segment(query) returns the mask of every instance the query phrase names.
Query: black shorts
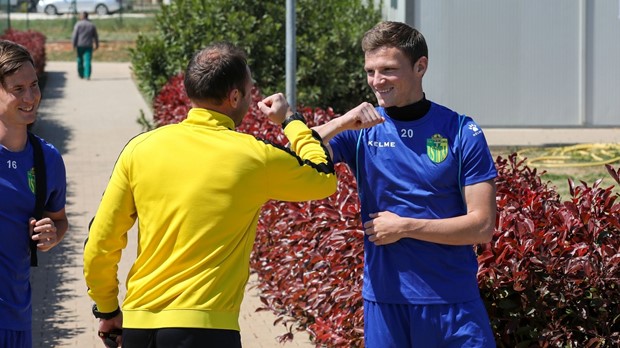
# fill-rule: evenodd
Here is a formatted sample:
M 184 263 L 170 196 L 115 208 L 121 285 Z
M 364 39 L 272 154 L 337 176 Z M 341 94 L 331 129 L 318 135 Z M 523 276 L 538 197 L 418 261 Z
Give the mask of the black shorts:
M 122 340 L 123 344 L 123 348 L 202 348 L 206 347 L 213 348 L 242 348 L 241 343 L 240 332 L 235 330 L 213 329 L 187 328 L 136 329 L 123 328 Z

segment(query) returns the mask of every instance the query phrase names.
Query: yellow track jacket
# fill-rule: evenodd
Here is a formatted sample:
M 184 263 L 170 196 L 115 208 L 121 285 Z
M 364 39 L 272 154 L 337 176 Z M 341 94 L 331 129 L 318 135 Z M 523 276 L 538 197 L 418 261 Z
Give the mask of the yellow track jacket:
M 120 154 L 92 225 L 84 252 L 84 272 L 89 294 L 101 312 L 111 312 L 118 307 L 117 265 L 121 257 L 121 251 L 127 244 L 127 233 L 138 219 L 138 244 L 137 257 L 127 277 L 127 293 L 122 306 L 125 328 L 155 328 L 170 327 L 239 329 L 238 318 L 245 287 L 249 276 L 249 259 L 255 238 L 257 222 L 261 206 L 269 200 L 300 201 L 325 198 L 335 192 L 337 183 L 332 161 L 317 135 L 301 121 L 291 121 L 284 131 L 290 142 L 290 150 L 235 131 L 233 120 L 222 114 L 204 109 L 190 109 L 187 119 L 179 124 L 165 126 L 139 135 L 131 140 Z

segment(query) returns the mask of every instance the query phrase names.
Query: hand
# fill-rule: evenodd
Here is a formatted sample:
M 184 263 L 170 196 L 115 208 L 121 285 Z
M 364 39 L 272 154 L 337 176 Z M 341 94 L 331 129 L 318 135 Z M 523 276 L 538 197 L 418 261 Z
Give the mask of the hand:
M 396 214 L 386 211 L 370 214 L 371 219 L 363 225 L 365 234 L 369 236 L 369 241 L 374 243 L 376 245 L 384 245 L 394 243 L 404 237 L 404 231 L 401 224 L 402 218 Z
M 31 217 L 29 221 L 29 229 L 32 240 L 37 241 L 37 246 L 38 250 L 44 251 L 48 251 L 60 242 L 60 239 L 58 238 L 57 229 L 55 225 L 53 220 L 48 217 L 42 219 L 37 221 L 36 219 Z
M 122 312 L 115 317 L 111 319 L 99 319 L 99 324 L 98 331 L 104 333 L 110 333 L 114 330 L 122 330 L 123 319 Z M 122 335 L 118 335 L 115 340 L 119 348 L 122 346 Z M 100 337 L 106 347 L 105 338 Z
M 339 118 L 342 129 L 357 130 L 368 128 L 378 124 L 383 123 L 385 119 L 378 113 L 373 105 L 367 102 L 363 102 Z
M 283 123 L 287 116 L 291 115 L 292 112 L 286 99 L 282 93 L 276 93 L 264 99 L 257 104 L 260 110 L 273 122 L 277 124 Z

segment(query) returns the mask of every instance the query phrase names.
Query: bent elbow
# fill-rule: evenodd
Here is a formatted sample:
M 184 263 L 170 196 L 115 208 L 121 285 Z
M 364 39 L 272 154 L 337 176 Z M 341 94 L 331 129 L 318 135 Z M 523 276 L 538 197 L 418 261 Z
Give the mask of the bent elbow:
M 322 190 L 321 188 L 320 193 L 321 197 L 320 197 L 316 199 L 321 199 L 329 197 L 337 191 L 337 178 L 335 174 L 329 174 L 326 179 L 326 181 L 324 185 L 322 185 Z
M 483 244 L 491 242 L 494 235 L 495 228 L 494 224 L 489 223 L 481 229 L 480 238 L 480 243 Z

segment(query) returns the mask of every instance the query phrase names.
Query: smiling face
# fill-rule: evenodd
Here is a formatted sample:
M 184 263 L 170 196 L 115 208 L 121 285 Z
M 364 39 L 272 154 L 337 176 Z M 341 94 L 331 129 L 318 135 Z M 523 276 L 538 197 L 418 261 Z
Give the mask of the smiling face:
M 400 49 L 393 47 L 381 47 L 374 50 L 365 52 L 365 69 L 367 76 L 367 82 L 373 91 L 380 106 L 385 107 L 390 107 L 394 106 L 401 107 L 415 103 L 423 98 L 422 81 L 427 65 L 427 59 L 424 55 L 413 65 L 409 59 Z
M 16 72 L 4 78 L 4 85 L 0 85 L 0 121 L 7 127 L 26 126 L 34 122 L 36 118 L 36 114 L 41 98 L 41 93 L 39 88 L 37 75 L 33 65 L 29 62 L 25 62 Z

